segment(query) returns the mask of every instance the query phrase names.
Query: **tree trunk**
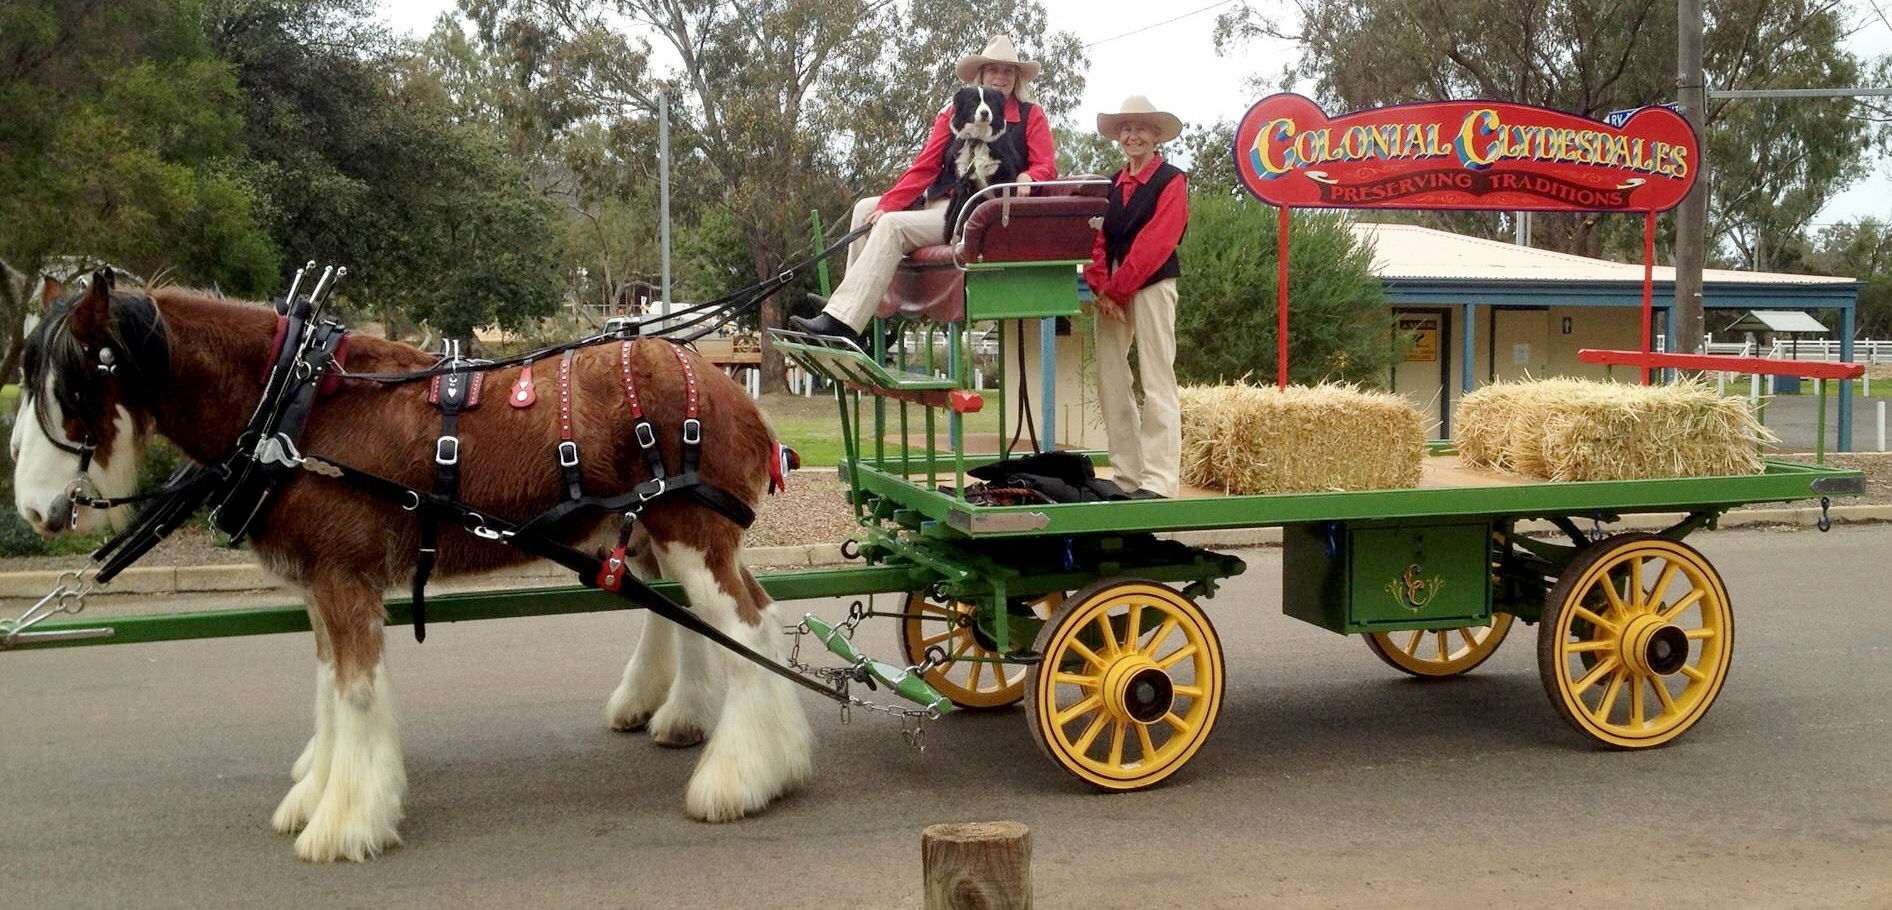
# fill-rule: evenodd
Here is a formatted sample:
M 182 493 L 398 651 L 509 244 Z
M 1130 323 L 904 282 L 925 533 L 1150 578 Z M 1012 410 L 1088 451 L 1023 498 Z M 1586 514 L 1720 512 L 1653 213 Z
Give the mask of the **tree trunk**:
M 1020 822 L 998 822 L 932 825 L 923 830 L 922 847 L 925 910 L 1029 910 L 1031 903 L 1030 852 L 1029 828 Z
M 793 284 L 771 295 L 763 301 L 757 316 L 761 344 L 760 389 L 763 394 L 787 392 L 786 359 L 774 347 L 767 330 L 785 325 L 786 307 L 783 302 L 783 295 L 797 293 Z M 784 263 L 784 256 L 772 248 L 779 244 L 782 238 L 763 236 L 761 230 L 751 230 L 748 241 L 752 263 L 759 280 L 769 280 L 779 273 L 771 267 L 771 263 Z

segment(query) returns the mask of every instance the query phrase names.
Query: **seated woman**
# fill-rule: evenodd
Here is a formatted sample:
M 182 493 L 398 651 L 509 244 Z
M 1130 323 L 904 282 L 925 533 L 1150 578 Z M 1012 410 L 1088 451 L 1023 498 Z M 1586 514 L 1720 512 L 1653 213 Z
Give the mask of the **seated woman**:
M 850 248 L 848 270 L 820 313 L 813 318 L 789 317 L 790 324 L 801 331 L 859 342 L 860 333 L 873 316 L 903 257 L 914 249 L 945 242 L 943 212 L 948 200 L 939 199 L 918 210 L 909 210 L 943 169 L 951 135 L 949 122 L 952 111 L 949 105 L 938 114 L 927 142 L 913 163 L 884 195 L 862 199 L 854 208 L 852 226 L 873 225 L 865 237 Z M 996 35 L 981 53 L 961 58 L 954 70 L 961 81 L 996 88 L 1008 96 L 1004 117 L 1008 127 L 998 141 L 1012 143 L 1015 154 L 1027 164 L 1017 180 L 1021 183 L 1054 179 L 1057 175 L 1052 134 L 1045 112 L 1031 101 L 1028 83 L 1041 72 L 1041 63 L 1019 59 L 1010 38 Z
M 1106 212 L 1084 277 L 1094 296 L 1099 396 L 1114 479 L 1134 498 L 1174 498 L 1178 493 L 1181 455 L 1179 392 L 1174 372 L 1177 278 L 1181 273 L 1177 249 L 1188 222 L 1186 173 L 1164 161 L 1155 146 L 1180 135 L 1181 123 L 1175 115 L 1158 110 L 1145 96 L 1132 95 L 1123 102 L 1119 113 L 1097 115 L 1098 133 L 1117 141 L 1126 156 L 1125 167 L 1113 176 Z M 1138 373 L 1145 394 L 1141 409 L 1133 396 L 1128 357 L 1133 339 L 1138 350 Z

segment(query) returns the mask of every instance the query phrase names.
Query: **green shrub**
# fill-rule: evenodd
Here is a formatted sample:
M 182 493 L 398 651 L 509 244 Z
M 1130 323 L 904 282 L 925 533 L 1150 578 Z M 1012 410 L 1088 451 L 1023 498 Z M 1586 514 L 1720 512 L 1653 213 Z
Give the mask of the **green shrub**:
M 1179 282 L 1176 370 L 1180 380 L 1190 383 L 1223 383 L 1249 377 L 1251 382 L 1272 383 L 1277 373 L 1276 210 L 1245 198 L 1205 194 L 1190 197 L 1190 223 L 1180 252 L 1184 275 Z M 1289 285 L 1289 374 L 1292 382 L 1351 381 L 1383 387 L 1398 351 L 1391 312 L 1381 281 L 1370 271 L 1373 249 L 1356 241 L 1345 220 L 1330 215 L 1295 214 L 1290 226 Z

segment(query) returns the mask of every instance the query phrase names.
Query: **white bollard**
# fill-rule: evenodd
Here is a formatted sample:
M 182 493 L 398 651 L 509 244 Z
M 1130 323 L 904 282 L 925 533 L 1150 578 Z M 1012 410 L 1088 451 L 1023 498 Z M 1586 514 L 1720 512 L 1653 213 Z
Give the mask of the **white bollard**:
M 1752 403 L 1758 405 L 1761 395 L 1761 378 L 1760 374 L 1750 374 L 1750 399 Z
M 985 387 L 983 377 L 983 373 L 981 368 L 975 368 L 975 389 L 982 389 Z
M 746 383 L 749 394 L 752 399 L 759 399 L 761 396 L 760 369 L 756 369 L 747 371 L 746 379 Z
M 1727 372 L 1717 372 L 1717 395 L 1722 396 L 1726 394 L 1726 388 Z
M 1878 451 L 1883 452 L 1887 450 L 1887 422 L 1886 418 L 1887 408 L 1887 402 L 1882 400 L 1876 403 L 1877 421 L 1877 433 Z

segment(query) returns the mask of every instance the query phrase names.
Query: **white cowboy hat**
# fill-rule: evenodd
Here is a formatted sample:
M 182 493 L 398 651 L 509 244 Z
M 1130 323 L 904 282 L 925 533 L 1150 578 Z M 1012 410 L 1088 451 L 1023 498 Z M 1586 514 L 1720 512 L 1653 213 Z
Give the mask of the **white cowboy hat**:
M 1131 95 L 1122 102 L 1119 113 L 1099 113 L 1096 120 L 1098 132 L 1107 138 L 1115 139 L 1123 122 L 1138 121 L 1154 125 L 1159 130 L 1158 143 L 1176 138 L 1182 130 L 1182 124 L 1179 118 L 1172 114 L 1158 109 L 1143 95 Z
M 980 53 L 963 57 L 955 66 L 955 74 L 963 83 L 976 84 L 979 80 L 982 68 L 988 64 L 1003 64 L 1015 66 L 1018 72 L 1016 83 L 1021 86 L 1034 78 L 1040 73 L 1042 66 L 1040 62 L 1019 59 L 1017 52 L 1010 38 L 1004 35 L 995 35 Z

